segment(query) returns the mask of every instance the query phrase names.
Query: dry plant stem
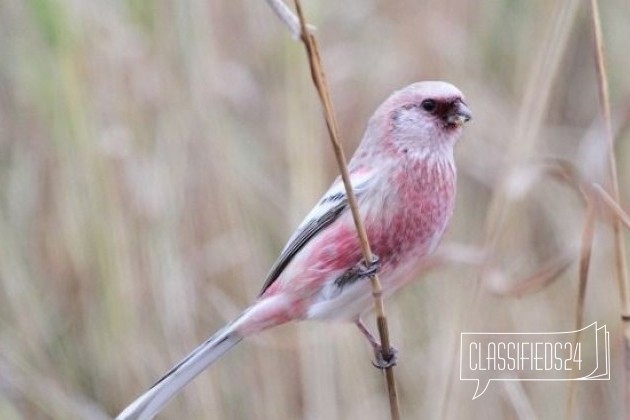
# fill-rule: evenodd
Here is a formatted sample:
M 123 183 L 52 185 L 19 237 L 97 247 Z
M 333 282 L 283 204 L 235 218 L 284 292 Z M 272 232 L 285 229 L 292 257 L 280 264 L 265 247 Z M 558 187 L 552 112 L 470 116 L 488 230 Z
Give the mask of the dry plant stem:
M 514 139 L 507 150 L 507 159 L 508 165 L 499 179 L 507 179 L 512 170 L 526 163 L 526 159 L 532 156 L 540 137 L 538 133 L 544 121 L 551 96 L 551 89 L 561 67 L 561 58 L 564 54 L 575 21 L 580 2 L 576 0 L 562 0 L 556 4 L 553 21 L 548 28 L 537 59 L 530 69 L 531 75 L 528 79 L 514 135 Z M 509 214 L 509 205 L 504 184 L 499 184 L 489 203 L 485 227 L 486 236 L 485 241 L 488 251 L 494 250 L 497 246 L 505 221 Z
M 610 188 L 613 200 L 619 204 L 620 198 L 615 157 L 608 84 L 603 48 L 603 38 L 597 0 L 590 0 L 590 8 L 593 31 L 597 74 L 608 152 L 610 175 Z M 619 290 L 622 308 L 621 318 L 623 323 L 625 356 L 624 361 L 625 385 L 624 397 L 625 405 L 625 418 L 630 417 L 630 301 L 627 271 L 627 263 L 625 257 L 625 246 L 622 235 L 619 217 L 613 216 L 612 222 L 615 244 L 615 255 Z
M 520 297 L 526 294 L 535 292 L 547 286 L 557 279 L 563 272 L 567 270 L 574 260 L 573 256 L 569 253 L 564 253 L 551 258 L 535 272 L 529 276 L 521 279 L 509 288 L 501 290 L 489 290 L 493 293 L 502 296 Z M 494 275 L 493 268 L 488 266 L 486 261 L 483 267 Z
M 294 39 L 299 39 L 301 34 L 300 23 L 297 17 L 290 9 L 282 0 L 266 0 L 269 5 L 280 19 L 287 27 L 291 33 Z
M 332 103 L 321 62 L 318 45 L 316 39 L 308 29 L 301 5 L 299 0 L 294 0 L 301 30 L 301 38 L 307 51 L 313 81 L 323 106 L 327 128 L 336 159 L 345 188 L 346 193 L 366 264 L 370 263 L 374 258 L 358 208 L 356 198 L 350 180 L 345 156 L 338 135 L 337 122 L 333 110 Z M 392 355 L 387 322 L 382 297 L 382 288 L 377 274 L 370 276 L 375 304 L 375 309 L 383 359 L 388 361 Z M 395 379 L 392 365 L 385 369 L 385 373 L 387 384 L 391 418 L 395 420 L 400 419 L 400 413 Z
M 614 212 L 619 219 L 625 226 L 626 228 L 630 230 L 630 217 L 610 195 L 598 184 L 593 184 L 593 191 L 597 192 L 601 198 L 604 203 L 608 206 L 610 210 Z
M 591 15 L 593 27 L 595 48 L 597 76 L 598 78 L 600 99 L 602 108 L 603 119 L 608 152 L 610 175 L 610 187 L 612 197 L 616 202 L 620 202 L 620 197 L 615 156 L 614 151 L 614 140 L 612 127 L 608 83 L 604 59 L 603 44 L 603 39 L 599 15 L 598 2 L 595 0 L 591 0 Z M 619 284 L 620 291 L 624 315 L 630 315 L 630 297 L 628 293 L 629 288 L 627 273 L 627 263 L 625 259 L 625 246 L 621 232 L 620 220 L 615 216 L 613 219 L 613 229 L 615 237 L 615 242 L 616 260 Z
M 588 197 L 585 223 L 582 235 L 579 266 L 579 282 L 578 297 L 575 328 L 576 332 L 573 343 L 575 348 L 576 343 L 580 341 L 581 329 L 583 325 L 586 291 L 591 257 L 596 218 L 596 208 L 594 203 L 592 197 Z M 574 414 L 574 410 L 577 387 L 577 381 L 569 381 L 569 393 L 567 405 L 567 420 L 573 419 Z

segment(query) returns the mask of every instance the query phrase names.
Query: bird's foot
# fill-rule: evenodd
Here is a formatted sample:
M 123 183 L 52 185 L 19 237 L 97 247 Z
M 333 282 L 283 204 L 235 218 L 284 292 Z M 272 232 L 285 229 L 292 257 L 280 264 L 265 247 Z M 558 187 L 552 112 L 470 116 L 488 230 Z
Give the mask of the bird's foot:
M 390 345 L 390 351 L 387 357 L 387 359 L 383 353 L 382 348 L 379 344 L 379 346 L 374 348 L 375 359 L 372 363 L 374 367 L 383 370 L 395 366 L 397 363 L 398 357 L 397 359 L 398 350 L 394 347 Z
M 363 260 L 350 268 L 339 277 L 335 281 L 335 285 L 341 288 L 356 281 L 360 279 L 373 276 L 380 268 L 380 262 L 379 258 L 375 255 L 373 255 L 371 263 L 367 264 Z
M 355 322 L 355 323 L 360 331 L 366 338 L 370 344 L 375 354 L 375 360 L 371 362 L 377 369 L 386 369 L 396 365 L 398 351 L 395 347 L 390 345 L 389 353 L 386 357 L 383 353 L 382 347 L 379 341 L 369 330 L 359 317 Z
M 372 257 L 372 261 L 367 265 L 365 261 L 360 262 L 356 267 L 356 274 L 360 277 L 370 277 L 378 272 L 380 268 L 380 259 L 377 255 L 373 254 Z

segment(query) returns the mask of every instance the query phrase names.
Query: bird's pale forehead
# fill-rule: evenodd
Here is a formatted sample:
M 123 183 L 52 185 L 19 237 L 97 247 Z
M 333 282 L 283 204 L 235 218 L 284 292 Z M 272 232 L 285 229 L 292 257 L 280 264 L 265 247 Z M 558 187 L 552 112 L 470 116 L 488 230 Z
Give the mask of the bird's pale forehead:
M 419 82 L 411 85 L 404 89 L 413 92 L 413 94 L 423 97 L 440 98 L 462 98 L 463 96 L 462 92 L 456 87 L 449 83 L 438 81 L 429 81 L 425 82 Z

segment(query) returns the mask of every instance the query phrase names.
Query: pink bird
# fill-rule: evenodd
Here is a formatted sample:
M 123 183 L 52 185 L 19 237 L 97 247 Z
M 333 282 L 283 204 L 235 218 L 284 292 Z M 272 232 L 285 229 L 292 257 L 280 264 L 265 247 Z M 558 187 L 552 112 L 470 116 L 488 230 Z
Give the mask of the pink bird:
M 461 92 L 451 84 L 438 81 L 427 81 L 413 84 L 393 93 L 376 111 L 369 121 L 363 140 L 349 163 L 350 178 L 371 245 L 378 260 L 366 267 L 362 262 L 362 254 L 342 181 L 337 179 L 293 234 L 270 271 L 257 300 L 238 317 L 203 343 L 121 413 L 117 419 L 151 419 L 189 382 L 244 338 L 271 327 L 296 320 L 354 321 L 379 355 L 381 346 L 361 321 L 361 316 L 373 308 L 372 288 L 367 276 L 378 269 L 385 296 L 389 296 L 410 280 L 414 270 L 437 246 L 453 213 L 456 188 L 456 169 L 453 156 L 453 148 L 461 134 L 463 124 L 472 118 Z M 394 362 L 380 360 L 382 367 Z

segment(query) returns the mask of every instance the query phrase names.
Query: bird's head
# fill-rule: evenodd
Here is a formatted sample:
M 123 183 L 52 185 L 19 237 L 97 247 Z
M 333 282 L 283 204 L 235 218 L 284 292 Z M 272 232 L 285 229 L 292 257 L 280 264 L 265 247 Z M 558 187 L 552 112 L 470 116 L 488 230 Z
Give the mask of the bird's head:
M 368 132 L 376 130 L 376 137 L 385 138 L 385 146 L 398 151 L 411 152 L 416 151 L 425 154 L 432 151 L 451 150 L 461 133 L 463 124 L 472 119 L 472 114 L 465 102 L 465 98 L 461 91 L 449 83 L 438 81 L 426 81 L 413 84 L 393 93 L 379 108 L 370 123 Z

